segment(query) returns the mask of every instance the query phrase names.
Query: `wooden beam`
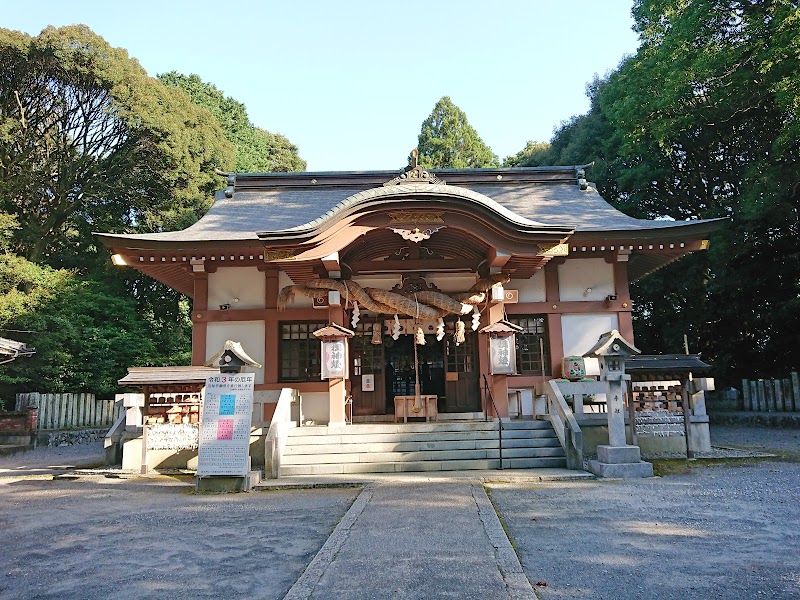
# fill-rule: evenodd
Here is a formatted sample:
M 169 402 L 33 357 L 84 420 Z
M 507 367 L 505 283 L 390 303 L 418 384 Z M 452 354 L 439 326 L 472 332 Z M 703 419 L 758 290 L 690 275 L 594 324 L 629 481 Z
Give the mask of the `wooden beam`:
M 323 265 L 328 273 L 328 276 L 337 278 L 341 276 L 341 270 L 339 254 L 338 252 L 334 252 L 321 259 Z
M 353 275 L 384 273 L 417 272 L 468 272 L 475 273 L 481 261 L 474 259 L 432 259 L 422 260 L 390 260 L 368 261 L 356 261 L 350 265 Z
M 499 250 L 495 247 L 490 247 L 487 257 L 487 263 L 491 274 L 500 273 L 512 255 L 509 253 Z

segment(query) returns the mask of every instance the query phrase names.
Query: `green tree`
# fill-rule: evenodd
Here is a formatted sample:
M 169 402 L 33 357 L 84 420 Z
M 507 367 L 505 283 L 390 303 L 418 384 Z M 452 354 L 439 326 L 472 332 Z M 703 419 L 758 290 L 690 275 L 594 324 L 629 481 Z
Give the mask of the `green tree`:
M 219 181 L 214 170 L 233 167 L 233 149 L 223 136 L 215 118 L 192 103 L 185 95 L 154 80 L 123 49 L 113 48 L 83 25 L 58 28 L 49 27 L 36 37 L 0 28 L 0 209 L 18 217 L 21 228 L 15 234 L 16 252 L 33 261 L 75 267 L 98 252 L 90 231 L 127 229 L 152 230 L 199 216 Z
M 160 81 L 169 86 L 181 89 L 187 93 L 195 104 L 208 110 L 218 121 L 228 141 L 232 143 L 236 151 L 235 171 L 240 172 L 267 172 L 302 171 L 306 169 L 306 163 L 299 157 L 297 147 L 281 134 L 274 134 L 253 125 L 250 121 L 244 104 L 224 94 L 212 84 L 204 82 L 197 74 L 186 76 L 173 71 L 159 76 Z
M 499 166 L 499 159 L 482 140 L 473 127 L 469 124 L 465 113 L 454 104 L 449 97 L 445 96 L 438 101 L 429 117 L 423 122 L 418 139 L 419 165 L 425 168 L 475 168 Z
M 591 111 L 564 124 L 555 135 L 547 158 L 562 165 L 598 160 L 590 174 L 605 197 L 623 211 L 636 217 L 684 219 L 730 217 L 730 225 L 713 238 L 710 251 L 687 257 L 633 285 L 637 345 L 650 352 L 681 351 L 683 334 L 688 334 L 692 351 L 700 351 L 716 365 L 718 375 L 731 384 L 740 376 L 783 375 L 800 361 L 800 352 L 793 332 L 800 330 L 800 257 L 797 245 L 800 174 L 795 167 L 800 157 L 800 9 L 790 0 L 763 2 L 729 0 L 637 0 L 633 9 L 641 41 L 640 50 L 606 78 L 590 84 Z
M 547 142 L 528 141 L 525 148 L 514 155 L 506 157 L 503 161 L 503 167 L 528 166 L 546 164 L 551 154 L 551 144 Z

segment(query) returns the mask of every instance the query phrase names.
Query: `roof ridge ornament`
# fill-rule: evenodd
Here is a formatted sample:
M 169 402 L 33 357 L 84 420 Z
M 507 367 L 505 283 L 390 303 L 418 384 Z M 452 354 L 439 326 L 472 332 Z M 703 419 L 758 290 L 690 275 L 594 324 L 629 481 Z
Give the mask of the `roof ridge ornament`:
M 586 179 L 586 175 L 585 170 L 586 168 L 594 166 L 594 161 L 580 166 L 575 165 L 575 169 L 577 182 L 580 190 L 584 191 L 588 189 L 588 183 Z
M 445 181 L 439 178 L 434 174 L 423 169 L 418 163 L 419 152 L 417 148 L 411 150 L 409 165 L 399 176 L 383 184 L 385 186 L 399 185 L 403 183 L 425 183 L 442 185 L 446 185 Z

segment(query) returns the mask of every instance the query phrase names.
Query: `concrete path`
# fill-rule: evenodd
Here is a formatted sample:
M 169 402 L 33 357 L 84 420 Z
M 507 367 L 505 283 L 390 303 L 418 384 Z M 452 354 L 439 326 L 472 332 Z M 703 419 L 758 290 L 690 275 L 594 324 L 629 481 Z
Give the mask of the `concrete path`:
M 369 484 L 362 492 L 314 559 L 286 596 L 286 600 L 317 598 L 375 599 L 380 598 L 416 599 L 438 598 L 483 599 L 536 599 L 513 549 L 481 484 L 474 480 L 441 478 L 424 481 L 386 481 Z

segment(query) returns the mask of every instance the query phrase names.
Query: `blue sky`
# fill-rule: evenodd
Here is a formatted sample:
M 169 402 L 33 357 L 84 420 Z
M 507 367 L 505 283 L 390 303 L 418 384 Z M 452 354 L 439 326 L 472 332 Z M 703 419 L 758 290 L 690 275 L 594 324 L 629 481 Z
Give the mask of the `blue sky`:
M 560 122 L 589 109 L 584 87 L 594 77 L 615 68 L 625 55 L 634 53 L 638 45 L 630 13 L 632 0 L 436 0 L 425 3 L 341 0 L 337 2 L 303 0 L 222 2 L 176 0 L 119 2 L 84 0 L 0 0 L 0 26 L 35 35 L 48 25 L 86 24 L 114 46 L 126 48 L 152 76 L 171 70 L 198 75 L 246 105 L 253 124 L 285 135 L 296 144 L 310 171 L 400 169 L 417 140 L 421 124 L 441 96 L 448 95 L 465 113 L 482 138 L 501 158 L 521 150 L 528 140 L 547 141 Z

